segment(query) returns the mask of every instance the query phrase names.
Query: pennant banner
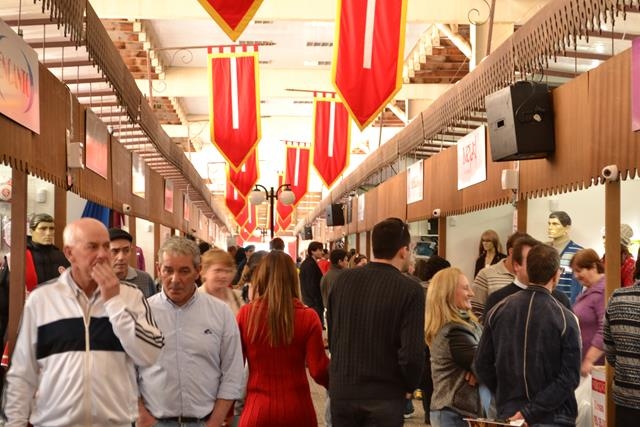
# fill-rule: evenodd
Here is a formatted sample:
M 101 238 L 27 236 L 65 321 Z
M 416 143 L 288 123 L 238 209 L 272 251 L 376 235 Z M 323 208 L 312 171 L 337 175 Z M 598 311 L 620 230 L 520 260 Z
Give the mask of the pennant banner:
M 258 180 L 259 176 L 257 152 L 255 148 L 247 159 L 239 169 L 235 170 L 227 165 L 227 178 L 239 192 L 241 194 L 246 198 Z
M 242 226 L 244 231 L 249 235 L 253 235 L 252 234 L 258 226 L 257 215 L 257 206 L 250 203 L 247 203 L 240 218 L 246 218 Z
M 229 210 L 236 219 L 237 220 L 238 215 L 240 215 L 242 211 L 247 204 L 245 199 L 231 183 L 230 181 L 227 181 L 226 189 L 225 202 Z
M 334 45 L 334 57 L 332 69 L 332 82 L 351 115 L 361 129 L 368 126 L 401 88 L 407 0 L 338 0 L 337 41 Z
M 234 41 L 239 37 L 251 20 L 259 8 L 263 0 L 198 0 L 203 7 L 227 35 Z
M 211 140 L 233 169 L 239 169 L 253 151 L 260 140 L 261 136 L 260 115 L 258 85 L 258 61 L 257 48 L 254 52 L 238 51 L 235 46 L 229 48 L 232 52 L 225 52 L 221 46 L 216 54 L 209 50 L 208 63 L 210 79 L 210 112 Z
M 335 181 L 346 168 L 348 164 L 350 144 L 350 125 L 349 114 L 343 103 L 339 101 L 333 96 L 325 96 L 325 94 L 317 94 L 314 98 L 314 115 L 313 164 L 324 184 L 329 189 Z
M 309 171 L 310 150 L 307 144 L 294 143 L 288 142 L 286 149 L 286 160 L 285 183 L 290 184 L 291 191 L 295 193 L 295 200 L 291 207 L 294 208 L 302 199 L 307 192 Z
M 276 224 L 280 226 L 283 230 L 287 228 L 291 221 L 291 215 L 293 211 L 293 206 L 289 205 L 284 205 L 279 198 L 276 205 Z M 283 174 L 278 174 L 278 189 L 284 182 L 284 178 Z M 286 223 L 286 226 L 281 225 Z M 288 219 L 288 223 L 286 222 Z

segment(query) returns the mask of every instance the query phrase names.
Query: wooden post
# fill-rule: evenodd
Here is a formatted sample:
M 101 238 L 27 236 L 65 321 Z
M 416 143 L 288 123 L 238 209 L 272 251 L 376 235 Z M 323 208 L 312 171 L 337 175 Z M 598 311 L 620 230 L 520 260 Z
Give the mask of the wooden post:
M 527 232 L 527 227 L 528 205 L 528 199 L 521 198 L 517 202 L 516 208 L 517 212 L 517 231 Z
M 438 255 L 446 259 L 446 236 L 447 238 L 446 225 L 447 217 L 439 217 L 438 220 Z
M 54 185 L 54 214 L 55 228 L 54 243 L 61 251 L 63 247 L 63 230 L 67 223 L 67 197 L 65 189 Z
M 620 180 L 614 181 L 605 181 L 605 188 L 605 269 L 606 278 L 605 301 L 605 305 L 608 301 L 615 289 L 619 288 L 621 284 L 620 275 L 621 264 L 620 241 L 620 220 L 621 216 L 620 193 Z M 607 426 L 615 426 L 615 405 L 612 399 L 611 393 L 613 381 L 613 368 L 607 363 L 605 364 L 606 382 L 606 408 Z
M 12 179 L 13 189 L 11 203 L 11 237 L 10 278 L 9 301 L 9 313 L 7 333 L 7 339 L 9 354 L 10 356 L 16 341 L 20 320 L 22 315 L 25 298 L 25 258 L 26 244 L 25 227 L 27 215 L 27 174 L 14 167 L 12 169 Z
M 133 239 L 132 244 L 132 248 L 135 256 L 129 256 L 129 265 L 134 268 L 137 268 L 137 249 L 136 251 L 137 242 L 136 233 L 137 235 L 136 218 L 132 215 L 128 215 L 129 232 Z

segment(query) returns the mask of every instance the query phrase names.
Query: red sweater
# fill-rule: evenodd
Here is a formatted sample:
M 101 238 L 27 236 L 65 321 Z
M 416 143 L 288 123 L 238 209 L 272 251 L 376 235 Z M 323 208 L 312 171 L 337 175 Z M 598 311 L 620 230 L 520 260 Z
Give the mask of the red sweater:
M 248 361 L 249 373 L 246 401 L 240 420 L 240 427 L 258 426 L 263 427 L 294 427 L 317 426 L 317 420 L 312 401 L 306 371 L 307 366 L 312 378 L 324 387 L 328 387 L 328 370 L 329 360 L 324 349 L 321 324 L 315 311 L 305 306 L 299 301 L 295 299 L 294 336 L 291 344 L 271 347 L 265 337 L 260 337 L 256 343 L 250 343 L 248 333 L 248 320 L 255 303 L 243 306 L 238 314 L 238 321 L 242 339 L 243 353 Z M 266 322 L 266 314 L 262 324 Z

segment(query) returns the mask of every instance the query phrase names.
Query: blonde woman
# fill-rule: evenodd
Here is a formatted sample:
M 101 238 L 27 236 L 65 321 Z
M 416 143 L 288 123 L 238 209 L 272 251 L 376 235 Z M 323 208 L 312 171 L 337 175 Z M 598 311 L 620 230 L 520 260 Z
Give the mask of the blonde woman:
M 202 284 L 199 289 L 199 291 L 213 296 L 223 301 L 230 307 L 234 314 L 238 312 L 243 303 L 240 294 L 231 288 L 231 284 L 236 272 L 236 263 L 229 253 L 220 249 L 215 248 L 207 251 L 201 257 L 201 275 Z
M 317 421 L 306 372 L 307 367 L 311 377 L 322 386 L 327 387 L 329 360 L 325 352 L 322 337 L 322 327 L 316 312 L 301 302 L 299 280 L 295 265 L 289 255 L 281 251 L 273 250 L 261 261 L 252 279 L 252 285 L 255 291 L 253 300 L 239 311 L 238 318 L 244 355 L 249 366 L 249 374 L 245 404 L 240 420 L 239 426 L 283 427 L 316 426 Z
M 481 333 L 481 328 L 471 309 L 471 299 L 473 292 L 465 275 L 458 268 L 450 267 L 437 272 L 428 287 L 425 323 L 425 338 L 431 352 L 431 367 L 434 391 L 431 403 L 430 419 L 432 427 L 467 427 L 464 417 L 475 417 L 481 415 L 481 407 L 477 384 L 471 368 Z

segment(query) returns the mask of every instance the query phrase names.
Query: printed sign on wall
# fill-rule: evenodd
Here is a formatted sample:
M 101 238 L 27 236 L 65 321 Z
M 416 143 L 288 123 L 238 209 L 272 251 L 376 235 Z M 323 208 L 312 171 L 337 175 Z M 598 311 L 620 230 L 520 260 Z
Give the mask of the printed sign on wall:
M 38 134 L 40 133 L 39 67 L 38 58 L 36 52 L 4 22 L 0 18 L 0 100 L 0 113 Z
M 465 188 L 486 180 L 486 126 L 481 126 L 470 133 L 466 135 L 457 142 L 457 154 L 458 190 Z

